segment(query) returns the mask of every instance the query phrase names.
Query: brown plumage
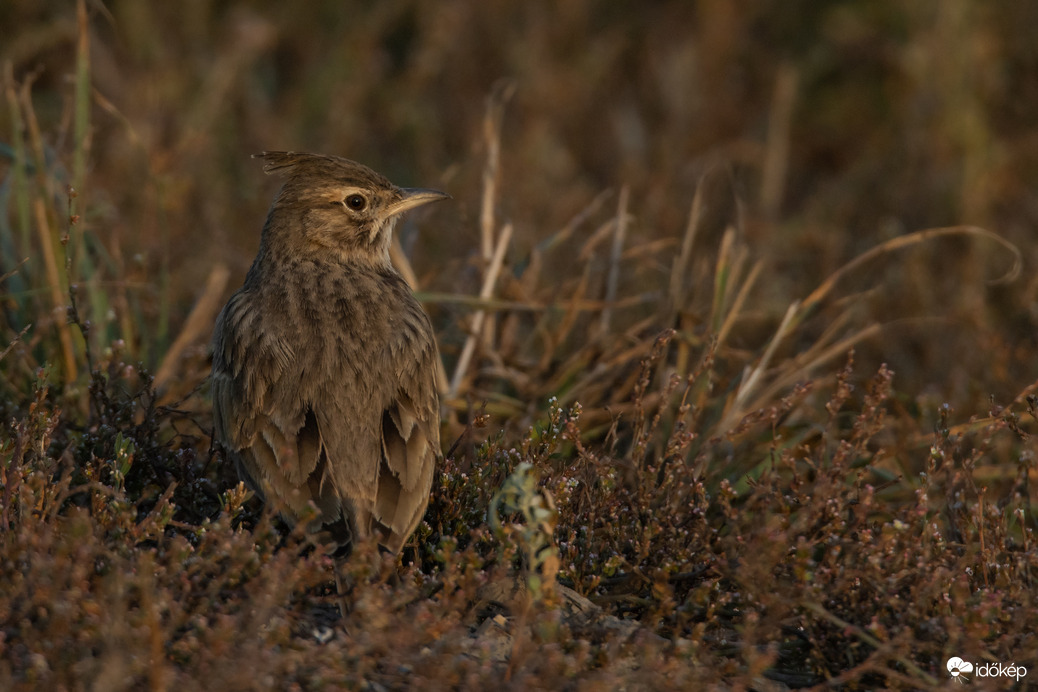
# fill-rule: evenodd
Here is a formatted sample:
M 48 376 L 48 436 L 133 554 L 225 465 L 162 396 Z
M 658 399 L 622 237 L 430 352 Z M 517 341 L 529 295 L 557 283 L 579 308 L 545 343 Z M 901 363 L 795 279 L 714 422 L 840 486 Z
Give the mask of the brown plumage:
M 436 460 L 440 453 L 438 399 L 435 385 L 436 345 L 429 318 L 388 258 L 392 231 L 401 212 L 448 196 L 436 191 L 399 188 L 367 167 L 339 157 L 287 152 L 261 153 L 265 172 L 282 174 L 287 179 L 271 206 L 262 234 L 259 251 L 241 289 L 233 295 L 217 319 L 213 343 L 212 387 L 215 437 L 236 465 L 241 478 L 291 522 L 303 515 L 312 501 L 320 513 L 308 528 L 342 560 L 358 541 L 372 534 L 387 550 L 398 551 L 419 523 L 427 505 Z

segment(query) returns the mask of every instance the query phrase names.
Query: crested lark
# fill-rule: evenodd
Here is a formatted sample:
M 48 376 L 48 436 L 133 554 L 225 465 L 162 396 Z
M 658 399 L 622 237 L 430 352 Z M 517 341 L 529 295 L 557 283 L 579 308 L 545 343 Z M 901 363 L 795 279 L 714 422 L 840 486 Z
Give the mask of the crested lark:
M 289 152 L 266 152 L 264 170 L 287 178 L 269 210 L 257 254 L 242 288 L 233 295 L 217 319 L 213 343 L 212 387 L 215 437 L 236 465 L 241 479 L 292 523 L 313 503 L 319 512 L 307 529 L 330 547 L 340 566 L 358 540 L 372 536 L 389 551 L 398 552 L 421 520 L 427 505 L 436 459 L 440 455 L 438 398 L 435 384 L 436 346 L 430 321 L 405 281 L 391 265 L 389 251 L 393 227 L 402 212 L 449 196 L 433 190 L 399 188 L 371 169 L 341 157 Z

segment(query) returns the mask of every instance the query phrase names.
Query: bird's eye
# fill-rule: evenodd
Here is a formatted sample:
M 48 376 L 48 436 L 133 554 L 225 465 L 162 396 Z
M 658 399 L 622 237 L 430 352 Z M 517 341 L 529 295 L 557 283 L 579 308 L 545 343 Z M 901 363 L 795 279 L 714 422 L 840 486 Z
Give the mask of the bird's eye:
M 344 201 L 345 206 L 354 211 L 362 211 L 366 206 L 367 202 L 364 196 L 357 194 L 353 194 L 346 197 Z

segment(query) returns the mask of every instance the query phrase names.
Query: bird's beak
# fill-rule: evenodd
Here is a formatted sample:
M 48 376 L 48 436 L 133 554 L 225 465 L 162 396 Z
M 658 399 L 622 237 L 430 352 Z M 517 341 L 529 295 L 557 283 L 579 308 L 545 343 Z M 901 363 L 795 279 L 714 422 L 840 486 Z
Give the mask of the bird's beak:
M 450 195 L 436 190 L 416 188 L 400 188 L 401 195 L 400 199 L 391 204 L 387 210 L 387 217 L 393 217 L 412 209 L 428 203 L 451 198 Z

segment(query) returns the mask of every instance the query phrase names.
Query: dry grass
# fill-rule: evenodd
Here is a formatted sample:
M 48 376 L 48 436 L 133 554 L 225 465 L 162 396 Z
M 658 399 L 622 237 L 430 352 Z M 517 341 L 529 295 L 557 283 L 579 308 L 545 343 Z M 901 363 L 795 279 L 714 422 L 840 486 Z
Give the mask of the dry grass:
M 946 684 L 948 657 L 1037 666 L 1036 394 L 1033 176 L 1036 169 L 1034 9 L 1007 5 L 804 4 L 657 3 L 637 11 L 609 3 L 387 2 L 347 11 L 342 4 L 14 2 L 0 6 L 4 107 L 0 113 L 0 568 L 0 685 L 3 689 L 384 688 L 650 689 L 827 687 L 916 689 Z M 247 155 L 276 148 L 324 151 L 362 160 L 402 184 L 443 188 L 456 199 L 403 225 L 393 257 L 431 311 L 441 344 L 446 456 L 426 518 L 398 566 L 364 555 L 353 563 L 359 587 L 348 636 L 338 630 L 327 563 L 252 503 L 211 449 L 206 350 L 214 312 L 245 273 L 272 189 Z M 516 573 L 531 587 L 504 605 L 487 594 Z

